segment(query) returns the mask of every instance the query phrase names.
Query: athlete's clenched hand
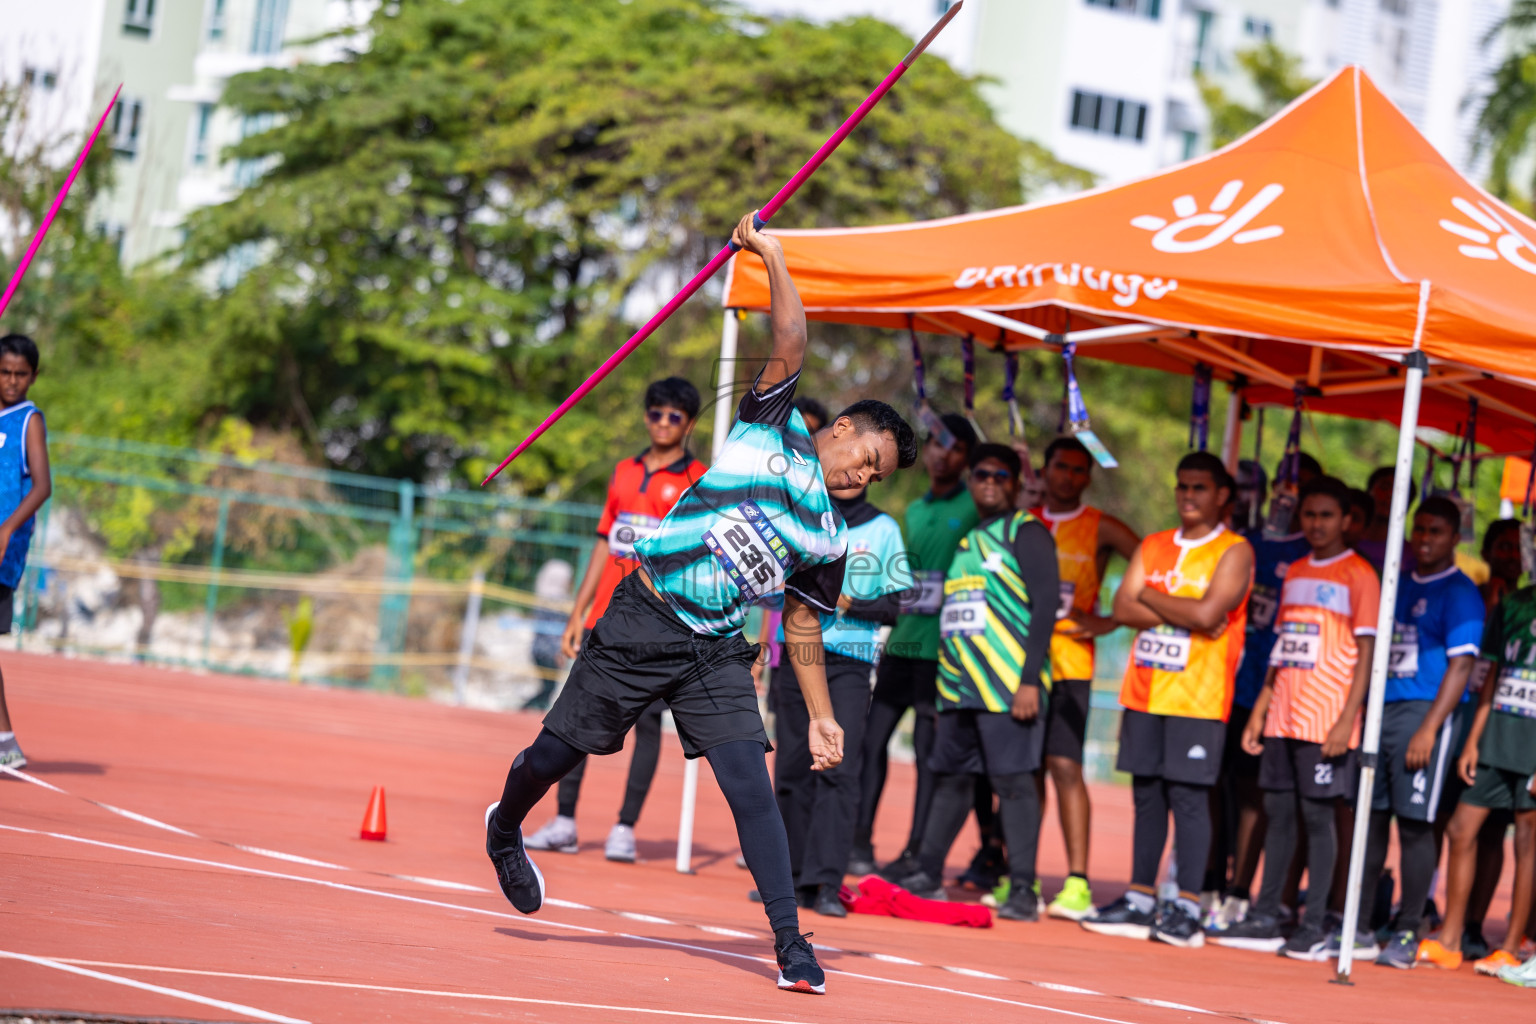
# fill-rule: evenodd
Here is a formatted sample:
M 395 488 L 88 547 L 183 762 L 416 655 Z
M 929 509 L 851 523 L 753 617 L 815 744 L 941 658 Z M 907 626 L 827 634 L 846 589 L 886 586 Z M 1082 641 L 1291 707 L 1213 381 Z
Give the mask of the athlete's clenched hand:
M 843 758 L 844 731 L 834 718 L 829 717 L 811 719 L 809 725 L 808 740 L 809 749 L 813 759 L 812 770 L 818 771 L 837 766 Z
M 1021 683 L 1011 703 L 1010 713 L 1014 719 L 1025 722 L 1033 721 L 1038 715 L 1040 707 L 1040 688 L 1035 686 Z

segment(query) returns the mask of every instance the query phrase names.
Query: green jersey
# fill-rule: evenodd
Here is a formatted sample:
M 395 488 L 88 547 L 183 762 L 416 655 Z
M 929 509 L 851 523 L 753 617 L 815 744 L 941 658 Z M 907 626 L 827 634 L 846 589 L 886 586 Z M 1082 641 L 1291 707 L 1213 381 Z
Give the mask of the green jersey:
M 1479 746 L 1479 763 L 1523 774 L 1536 773 L 1536 587 L 1527 586 L 1506 597 L 1489 619 L 1483 640 L 1482 653 L 1493 665 L 1483 685 L 1496 686 L 1491 710 Z
M 938 660 L 940 633 L 939 613 L 943 603 L 943 588 L 946 575 L 961 539 L 978 523 L 978 515 L 968 490 L 962 482 L 950 495 L 939 497 L 930 492 L 908 507 L 905 519 L 905 535 L 908 563 L 913 579 L 913 598 L 904 603 L 900 617 L 890 633 L 885 650 L 891 655 L 929 661 Z
M 1037 682 L 1048 691 L 1050 686 L 1049 657 L 1044 657 L 1054 625 L 1059 593 L 1054 546 L 1042 524 L 1028 512 L 1018 511 L 992 519 L 972 530 L 961 541 L 950 566 L 944 586 L 938 682 L 939 708 L 972 709 L 993 712 L 1007 712 L 1029 666 L 1038 670 Z M 1026 579 L 1036 567 L 1020 564 L 1028 555 L 1028 539 L 1019 534 L 1033 524 L 1043 536 L 1039 552 L 1050 561 L 1048 574 L 1052 589 L 1048 594 L 1032 594 Z M 1031 622 L 1041 612 L 1037 636 L 1031 636 Z

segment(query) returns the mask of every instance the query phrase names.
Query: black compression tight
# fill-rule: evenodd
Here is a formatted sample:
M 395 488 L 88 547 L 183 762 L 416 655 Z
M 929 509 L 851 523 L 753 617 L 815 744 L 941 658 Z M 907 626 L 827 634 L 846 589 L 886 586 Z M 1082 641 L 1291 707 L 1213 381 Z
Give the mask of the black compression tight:
M 1185 893 L 1198 893 L 1204 876 L 1211 843 L 1210 787 L 1176 782 L 1157 776 L 1136 776 L 1133 780 L 1134 819 L 1132 883 L 1149 891 L 1156 886 L 1159 867 L 1167 838 L 1170 809 L 1175 827 L 1174 843 L 1180 890 Z
M 739 845 L 763 902 L 765 912 L 775 933 L 787 928 L 798 929 L 798 915 L 794 892 L 788 839 L 767 768 L 763 746 L 760 742 L 743 740 L 725 743 L 710 749 L 705 753 L 737 826 Z
M 1296 850 L 1298 804 L 1307 834 L 1307 866 L 1308 882 L 1305 920 L 1320 925 L 1326 914 L 1337 850 L 1334 799 L 1317 800 L 1302 798 L 1294 791 L 1272 791 L 1264 793 L 1264 806 L 1269 821 L 1264 850 L 1265 865 L 1262 884 L 1255 912 L 1277 917 L 1288 872 Z
M 511 836 L 519 829 L 526 816 L 554 784 L 580 764 L 587 755 L 547 730 L 541 729 L 533 744 L 518 754 L 509 770 L 500 804 L 495 815 L 495 825 L 501 834 Z
M 1399 839 L 1399 864 L 1401 883 L 1399 910 L 1396 926 L 1397 930 L 1418 933 L 1438 854 L 1434 840 L 1432 823 L 1402 819 L 1397 820 Z M 1375 880 L 1380 877 L 1386 861 L 1390 839 L 1389 830 L 1393 816 L 1390 811 L 1372 811 L 1364 868 L 1359 919 L 1363 922 L 1370 922 L 1375 900 Z

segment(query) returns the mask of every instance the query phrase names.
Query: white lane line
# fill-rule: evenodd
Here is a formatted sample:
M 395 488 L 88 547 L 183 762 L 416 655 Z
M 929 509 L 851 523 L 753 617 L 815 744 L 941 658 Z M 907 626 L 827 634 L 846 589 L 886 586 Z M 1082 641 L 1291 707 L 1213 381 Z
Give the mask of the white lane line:
M 1008 981 L 1013 979 L 972 968 L 949 966 L 945 966 L 941 969 L 957 974 L 969 977 L 988 980 L 999 980 Z
M 1217 1015 L 1212 1011 L 1180 1003 L 1145 997 L 1127 996 L 1128 1000 L 1150 1006 L 1206 1015 Z
M 1038 981 L 1031 981 L 1026 983 L 1045 989 L 1066 993 L 1093 996 L 1103 996 L 1104 994 L 1097 991 L 1061 983 Z
M 288 853 L 238 844 L 232 844 L 236 849 L 256 855 L 289 862 L 335 870 L 351 870 L 345 866 Z
M 420 876 L 400 875 L 393 875 L 392 877 L 429 886 L 459 891 L 481 893 L 490 893 L 493 891 L 488 888 L 464 883 L 434 879 Z M 581 908 L 578 903 L 571 906 Z
M 625 918 L 644 923 L 648 923 L 664 925 L 672 925 L 675 923 L 665 918 L 629 911 L 615 911 L 617 915 Z
M 615 1005 L 582 1003 L 538 998 L 345 982 L 147 965 L 96 961 L 70 958 L 55 958 L 59 964 L 74 964 L 130 970 L 188 975 L 401 994 L 428 996 L 435 998 L 475 1000 L 620 1012 L 734 1022 L 741 1024 L 806 1024 L 806 1022 Z
M 594 908 L 580 903 L 546 896 L 544 902 L 549 905 L 559 907 L 566 909 L 585 910 L 593 910 Z
M 263 877 L 300 882 L 343 891 L 377 896 L 393 900 L 596 935 L 612 934 L 600 929 L 451 903 L 382 890 L 210 860 L 166 853 L 65 834 L 0 824 L 0 830 L 45 836 L 102 848 Z
M 1031 1003 L 941 986 L 855 973 L 840 969 L 831 969 L 826 972 L 842 977 L 934 992 L 1004 1005 L 1057 1014 L 1078 1019 L 1103 1022 L 1107 1024 L 1133 1024 L 1133 1022 Z M 769 964 L 774 962 L 767 959 L 720 949 L 642 936 L 622 934 L 619 937 L 670 947 Z
M 891 954 L 881 953 L 868 953 L 869 958 L 882 962 L 901 965 L 914 966 L 924 966 L 921 962 Z
M 700 929 L 706 932 L 726 937 L 748 939 L 760 939 L 762 936 L 749 932 L 742 931 L 725 927 L 709 925 L 697 925 Z
M 0 771 L 19 779 L 61 794 L 70 795 L 67 791 L 61 788 L 29 774 L 9 766 L 0 765 Z
M 93 801 L 98 807 L 128 819 L 160 829 L 191 838 L 201 838 L 194 833 L 140 813 L 128 810 L 104 803 Z
M 203 996 L 177 989 L 151 984 L 133 979 L 91 970 L 75 965 L 75 961 L 65 961 L 0 950 L 0 957 L 26 962 L 77 975 L 166 996 L 231 1012 L 244 1016 L 277 1024 L 309 1024 L 301 1019 L 284 1016 L 241 1004 Z

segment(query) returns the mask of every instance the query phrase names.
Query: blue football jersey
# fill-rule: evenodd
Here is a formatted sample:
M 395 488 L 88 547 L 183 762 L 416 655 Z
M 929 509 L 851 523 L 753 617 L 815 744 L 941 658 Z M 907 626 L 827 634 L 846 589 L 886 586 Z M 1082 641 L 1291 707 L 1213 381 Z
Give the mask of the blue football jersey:
M 1416 572 L 1405 574 L 1399 585 L 1384 700 L 1388 702 L 1435 699 L 1451 658 L 1462 655 L 1479 656 L 1484 627 L 1485 606 L 1478 588 L 1464 572 L 1453 566 L 1431 576 L 1421 576 Z

